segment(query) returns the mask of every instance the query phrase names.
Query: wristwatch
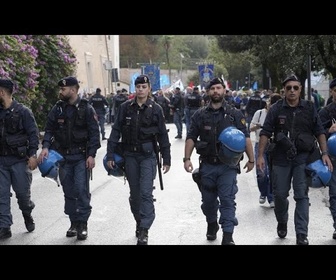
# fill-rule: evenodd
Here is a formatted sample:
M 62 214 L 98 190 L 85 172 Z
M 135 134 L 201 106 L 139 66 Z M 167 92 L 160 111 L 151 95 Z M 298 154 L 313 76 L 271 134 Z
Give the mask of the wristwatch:
M 189 158 L 185 158 L 184 156 L 183 160 L 183 164 L 184 163 L 189 160 L 191 159 Z

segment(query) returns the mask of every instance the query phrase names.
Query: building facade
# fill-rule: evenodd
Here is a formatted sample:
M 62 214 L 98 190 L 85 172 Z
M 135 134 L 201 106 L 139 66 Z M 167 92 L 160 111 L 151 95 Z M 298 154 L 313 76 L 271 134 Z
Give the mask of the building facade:
M 77 66 L 77 77 L 80 82 L 80 93 L 94 93 L 97 87 L 101 88 L 103 94 L 106 95 L 115 91 L 116 83 L 112 81 L 112 73 L 115 68 L 119 76 L 119 35 L 68 35 L 70 44 L 76 55 L 78 65 Z

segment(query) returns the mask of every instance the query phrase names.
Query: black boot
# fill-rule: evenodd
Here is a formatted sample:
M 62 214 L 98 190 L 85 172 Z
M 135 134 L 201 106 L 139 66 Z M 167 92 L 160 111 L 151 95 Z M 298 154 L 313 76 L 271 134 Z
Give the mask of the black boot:
M 87 239 L 88 234 L 87 227 L 87 222 L 84 222 L 80 221 L 79 223 L 78 221 L 77 230 L 77 239 L 79 240 L 83 240 Z
M 214 221 L 216 222 L 208 223 L 207 232 L 206 234 L 207 240 L 216 240 L 217 236 L 217 231 L 219 230 L 219 226 L 217 222 L 218 221 Z
M 223 236 L 221 245 L 235 245 L 235 244 L 232 237 L 232 233 L 227 232 L 223 232 Z
M 33 218 L 31 214 L 23 214 L 24 221 L 26 228 L 28 232 L 31 232 L 35 230 L 35 224 Z
M 277 228 L 277 233 L 280 238 L 285 238 L 287 234 L 287 223 L 280 223 L 279 221 Z
M 0 239 L 10 238 L 12 236 L 11 229 L 9 228 L 0 228 Z
M 75 222 L 71 222 L 70 228 L 67 230 L 66 235 L 68 237 L 73 237 L 77 235 L 77 227 L 78 223 L 76 220 Z
M 148 229 L 143 228 L 139 228 L 139 234 L 138 238 L 137 245 L 148 245 Z
M 309 245 L 309 242 L 307 238 L 307 235 L 303 234 L 297 234 L 296 244 L 299 245 Z

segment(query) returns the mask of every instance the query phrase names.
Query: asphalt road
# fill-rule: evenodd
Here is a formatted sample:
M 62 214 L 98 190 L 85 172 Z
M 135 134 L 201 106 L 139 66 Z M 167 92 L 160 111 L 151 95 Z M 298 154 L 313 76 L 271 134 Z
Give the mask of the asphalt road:
M 128 184 L 119 177 L 108 176 L 104 168 L 102 159 L 106 152 L 106 141 L 102 141 L 102 146 L 97 153 L 96 164 L 91 182 L 92 204 L 92 213 L 88 223 L 89 237 L 84 241 L 78 241 L 76 237 L 68 238 L 65 234 L 70 224 L 68 217 L 63 213 L 64 201 L 62 189 L 54 181 L 42 177 L 37 169 L 34 173 L 32 191 L 32 198 L 36 205 L 33 214 L 36 225 L 35 231 L 28 233 L 25 228 L 20 209 L 19 211 L 14 193 L 12 199 L 12 212 L 13 216 L 12 237 L 5 240 L 0 240 L 0 245 L 135 245 L 137 241 L 135 235 L 135 222 L 130 211 L 128 200 L 129 193 Z M 156 218 L 149 232 L 149 245 L 220 245 L 222 237 L 220 230 L 216 241 L 208 241 L 205 236 L 207 224 L 200 208 L 201 197 L 196 184 L 192 180 L 190 173 L 185 172 L 182 160 L 184 152 L 185 126 L 182 139 L 175 139 L 176 129 L 174 124 L 168 124 L 170 139 L 172 146 L 172 165 L 170 170 L 167 174 L 163 174 L 164 190 L 160 190 L 158 177 L 154 189 Z M 290 212 L 288 226 L 288 236 L 284 239 L 278 238 L 276 231 L 276 222 L 273 210 L 267 203 L 260 205 L 258 188 L 256 183 L 255 170 L 247 174 L 244 169 L 238 177 L 239 190 L 237 194 L 237 216 L 239 223 L 235 230 L 233 237 L 236 245 L 295 245 L 296 240 L 293 219 L 294 203 L 291 192 L 290 201 Z M 327 201 L 327 189 L 310 189 L 311 208 L 308 239 L 311 245 L 336 245 L 336 240 L 332 239 L 333 227 Z M 192 158 L 194 168 L 198 168 L 197 155 L 194 151 Z M 106 134 L 110 133 L 110 125 L 106 125 Z

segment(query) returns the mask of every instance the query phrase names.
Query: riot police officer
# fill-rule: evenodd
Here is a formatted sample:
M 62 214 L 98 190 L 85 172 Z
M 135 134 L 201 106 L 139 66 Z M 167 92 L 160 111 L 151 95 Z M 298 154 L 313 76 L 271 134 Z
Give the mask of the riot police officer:
M 226 91 L 224 81 L 220 78 L 214 78 L 208 84 L 210 103 L 204 107 L 196 111 L 192 117 L 190 126 L 185 143 L 184 168 L 187 172 L 193 172 L 193 165 L 190 159 L 194 148 L 199 155 L 200 166 L 199 168 L 201 184 L 201 189 L 202 201 L 201 208 L 208 224 L 206 236 L 208 240 L 215 240 L 219 229 L 218 221 L 223 232 L 222 245 L 234 245 L 233 236 L 234 228 L 238 223 L 235 213 L 236 209 L 235 197 L 238 191 L 237 180 L 237 175 L 240 171 L 240 161 L 244 152 L 246 152 L 248 159 L 244 167 L 248 172 L 252 170 L 254 166 L 254 159 L 253 148 L 249 132 L 247 129 L 245 119 L 241 111 L 227 103 L 224 98 Z M 230 138 L 230 150 L 224 148 L 221 142 L 222 132 L 227 133 L 224 138 Z M 239 135 L 244 137 L 236 140 Z M 220 213 L 219 222 L 218 219 L 218 210 Z M 240 147 L 233 147 L 238 143 Z M 231 133 L 233 127 L 235 132 Z
M 294 75 L 290 75 L 283 82 L 285 93 L 284 99 L 280 100 L 271 106 L 267 114 L 261 131 L 259 135 L 259 146 L 257 162 L 257 169 L 264 170 L 266 164 L 263 155 L 268 144 L 269 138 L 273 137 L 275 145 L 271 155 L 271 172 L 273 195 L 275 206 L 274 211 L 277 222 L 277 233 L 280 239 L 287 237 L 287 229 L 289 202 L 288 197 L 292 185 L 295 204 L 294 221 L 297 245 L 308 245 L 309 202 L 309 198 L 308 194 L 309 190 L 306 171 L 307 164 L 314 161 L 310 155 L 314 156 L 317 149 L 321 149 L 323 162 L 332 171 L 332 165 L 327 152 L 327 146 L 325 132 L 319 116 L 316 109 L 311 101 L 301 99 L 300 95 L 302 86 L 298 78 Z M 320 158 L 320 151 L 318 150 L 317 154 Z M 318 147 L 316 141 L 318 141 Z
M 332 174 L 332 178 L 329 184 L 329 202 L 330 206 L 329 207 L 333 222 L 334 231 L 332 235 L 332 239 L 336 239 L 336 167 L 336 122 L 336 79 L 333 79 L 329 85 L 329 89 L 332 102 L 324 107 L 318 112 L 320 116 L 322 124 L 326 130 L 327 143 L 329 155 L 334 167 Z
M 66 233 L 67 238 L 77 236 L 77 240 L 85 240 L 88 235 L 88 230 L 87 223 L 90 216 L 92 208 L 90 204 L 91 198 L 89 185 L 89 181 L 92 170 L 95 166 L 95 158 L 97 150 L 100 148 L 100 135 L 96 112 L 86 99 L 81 99 L 78 94 L 79 86 L 79 81 L 74 77 L 70 76 L 62 79 L 58 82 L 60 96 L 60 100 L 55 104 L 49 113 L 45 128 L 45 132 L 42 144 L 42 150 L 37 161 L 40 163 L 49 156 L 49 149 L 55 150 L 63 156 L 64 160 L 60 163 L 59 172 L 59 178 L 63 189 L 65 201 L 64 211 L 69 217 L 71 223 L 69 228 Z
M 186 94 L 184 98 L 185 98 L 185 117 L 186 131 L 188 131 L 190 126 L 191 118 L 191 117 L 195 112 L 197 110 L 202 106 L 203 106 L 204 102 L 202 97 L 199 92 L 199 88 L 194 86 L 193 91 L 191 94 Z
M 89 98 L 89 103 L 92 105 L 96 112 L 98 116 L 98 123 L 99 121 L 100 131 L 102 136 L 102 140 L 106 140 L 105 133 L 106 110 L 107 107 L 108 109 L 109 104 L 106 98 L 101 93 L 101 89 L 99 88 L 97 88 L 95 94 L 91 96 L 90 100 Z M 106 105 L 106 109 L 105 107 Z
M 12 236 L 10 227 L 13 223 L 11 211 L 11 186 L 15 193 L 19 207 L 22 212 L 26 229 L 30 232 L 34 231 L 35 225 L 33 218 L 31 214 L 35 206 L 31 198 L 32 170 L 36 169 L 37 165 L 37 160 L 36 153 L 38 149 L 39 141 L 39 134 L 37 125 L 32 111 L 24 105 L 13 99 L 12 96 L 14 85 L 12 81 L 7 79 L 0 79 L 0 151 L 0 239 L 8 238 Z
M 122 103 L 118 112 L 108 141 L 107 152 L 107 166 L 111 169 L 115 166 L 114 157 L 118 147 L 120 138 L 125 165 L 125 174 L 129 184 L 130 190 L 130 195 L 129 200 L 130 208 L 136 222 L 136 229 L 137 245 L 148 245 L 148 232 L 152 225 L 155 218 L 155 213 L 153 195 L 153 184 L 157 173 L 156 168 L 158 165 L 158 152 L 160 151 L 163 163 L 162 168 L 165 174 L 170 170 L 171 161 L 170 144 L 166 127 L 163 111 L 161 106 L 151 99 L 150 95 L 151 87 L 148 75 L 140 75 L 135 80 L 135 98 Z

